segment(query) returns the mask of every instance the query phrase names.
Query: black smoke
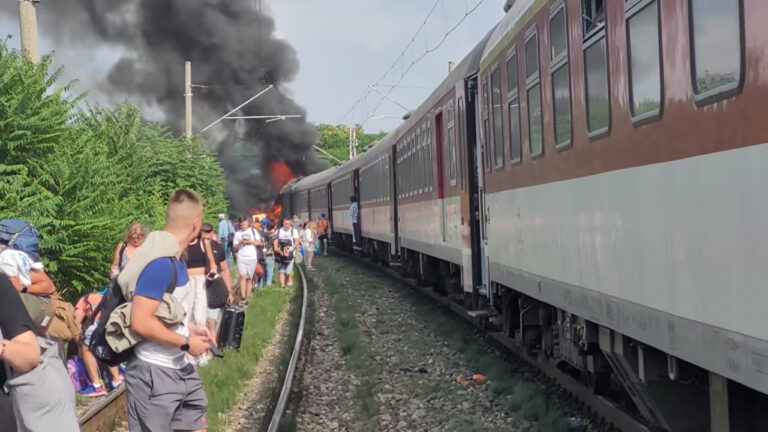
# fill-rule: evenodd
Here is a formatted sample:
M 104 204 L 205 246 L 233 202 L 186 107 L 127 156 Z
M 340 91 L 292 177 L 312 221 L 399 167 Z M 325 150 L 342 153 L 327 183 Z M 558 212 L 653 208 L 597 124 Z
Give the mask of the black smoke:
M 192 61 L 192 84 L 208 86 L 193 88 L 193 125 L 196 132 L 271 84 L 276 86 L 263 96 L 239 111 L 236 115 L 300 114 L 303 118 L 269 122 L 258 120 L 240 121 L 226 120 L 206 132 L 204 136 L 218 154 L 227 174 L 230 199 L 236 210 L 244 210 L 269 203 L 278 194 L 269 179 L 269 166 L 276 161 L 285 161 L 296 176 L 318 171 L 323 166 L 313 155 L 312 147 L 318 139 L 314 126 L 306 122 L 306 111 L 291 98 L 284 85 L 294 79 L 299 69 L 297 53 L 287 41 L 275 37 L 275 23 L 264 0 L 49 0 L 37 4 L 40 37 L 53 39 L 64 50 L 66 46 L 113 48 L 120 58 L 97 83 L 89 82 L 86 86 L 116 102 L 125 100 L 161 113 L 163 121 L 178 134 L 183 133 L 184 109 L 184 60 Z M 14 18 L 17 13 L 17 1 L 3 3 L 0 10 Z M 82 58 L 84 65 L 99 59 Z M 94 78 L 81 75 L 83 82 Z M 82 66 L 66 64 L 67 69 Z

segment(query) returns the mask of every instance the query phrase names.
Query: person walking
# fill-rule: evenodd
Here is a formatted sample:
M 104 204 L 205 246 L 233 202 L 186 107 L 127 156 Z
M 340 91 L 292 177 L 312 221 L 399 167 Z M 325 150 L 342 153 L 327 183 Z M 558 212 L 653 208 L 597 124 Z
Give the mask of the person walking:
M 124 240 L 117 245 L 115 251 L 110 273 L 111 278 L 115 278 L 119 273 L 126 266 L 128 261 L 133 255 L 136 250 L 143 244 L 144 240 L 149 233 L 149 229 L 137 221 L 133 221 L 126 227 Z
M 285 219 L 281 228 L 277 232 L 273 241 L 274 250 L 279 254 L 280 263 L 279 268 L 279 278 L 280 286 L 284 288 L 292 286 L 292 275 L 295 252 L 299 244 L 299 238 L 298 231 L 292 225 L 291 220 Z
M 308 270 L 313 270 L 313 266 L 312 266 L 315 249 L 317 245 L 316 226 L 315 222 L 311 221 L 307 223 L 305 228 L 302 232 L 301 236 L 301 240 L 302 246 L 305 252 L 305 260 Z
M 227 302 L 231 304 L 234 300 L 232 288 L 232 280 L 224 249 L 222 244 L 214 239 L 213 226 L 208 223 L 203 223 L 201 230 L 201 237 L 203 241 L 207 241 L 206 245 L 210 245 L 210 251 L 215 265 L 211 265 L 212 270 L 215 267 L 226 286 L 229 294 Z M 215 309 L 207 308 L 207 315 L 206 326 L 210 333 L 214 344 L 216 344 L 216 334 L 219 320 L 221 316 L 221 309 Z
M 134 348 L 134 357 L 128 362 L 125 379 L 128 425 L 130 432 L 203 431 L 207 429 L 207 416 L 208 401 L 197 370 L 188 360 L 187 355 L 197 357 L 209 352 L 212 341 L 208 330 L 193 323 L 191 319 L 195 297 L 186 266 L 181 256 L 193 240 L 197 238 L 202 224 L 203 206 L 201 198 L 195 192 L 182 189 L 173 192 L 168 205 L 164 232 L 154 232 L 149 246 L 144 245 L 118 279 L 121 286 L 136 286 L 131 306 L 130 329 L 143 339 Z M 166 291 L 175 279 L 176 286 L 170 295 L 182 306 L 186 314 L 182 322 L 168 327 L 155 316 L 162 303 Z
M 232 252 L 234 236 L 236 231 L 231 222 L 228 218 L 227 215 L 222 213 L 218 215 L 219 220 L 217 234 L 224 251 L 224 254 L 229 264 L 230 252 L 231 250 Z
M 362 241 L 361 230 L 359 218 L 359 208 L 358 203 L 355 196 L 350 196 L 350 200 L 349 213 L 353 226 L 353 247 L 359 249 Z
M 316 223 L 316 227 L 317 241 L 321 244 L 324 256 L 327 256 L 327 247 L 329 231 L 329 223 L 326 217 L 326 213 L 321 213 L 320 217 Z
M 237 252 L 237 267 L 240 278 L 240 290 L 241 302 L 247 303 L 253 290 L 254 277 L 258 263 L 259 256 L 257 248 L 262 247 L 262 242 L 257 230 L 251 227 L 250 218 L 244 216 L 239 219 L 240 230 L 236 232 L 233 243 L 234 247 Z
M 58 355 L 55 344 L 35 336 L 35 326 L 19 296 L 8 278 L 0 273 L 0 431 L 42 432 L 47 431 L 76 432 L 79 428 L 75 413 L 75 393 L 65 367 Z
M 103 299 L 103 295 L 97 292 L 84 295 L 80 298 L 76 304 L 75 309 L 76 318 L 82 327 L 82 332 L 80 336 L 78 347 L 79 355 L 82 360 L 91 383 L 88 387 L 78 392 L 82 395 L 88 397 L 98 397 L 106 394 L 107 390 L 101 379 L 98 361 L 89 348 L 94 330 L 96 328 L 100 313 L 98 313 L 94 318 L 93 313 Z M 111 385 L 113 390 L 119 388 L 123 383 L 123 378 L 120 373 L 118 367 L 108 367 L 111 378 Z
M 275 252 L 273 243 L 275 231 L 275 222 L 268 220 L 265 229 L 259 231 L 262 241 L 263 246 L 262 250 L 264 259 L 264 265 L 265 273 L 259 280 L 258 288 L 261 289 L 273 283 L 273 279 L 275 263 Z M 265 218 L 261 220 L 267 220 L 266 216 Z

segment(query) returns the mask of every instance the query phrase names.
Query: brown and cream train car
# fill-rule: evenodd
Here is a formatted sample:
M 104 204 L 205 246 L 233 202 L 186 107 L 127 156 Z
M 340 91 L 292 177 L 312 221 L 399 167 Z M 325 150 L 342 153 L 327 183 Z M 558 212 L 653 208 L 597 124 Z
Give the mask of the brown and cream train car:
M 610 376 L 625 387 L 642 415 L 664 430 L 768 430 L 765 395 L 768 391 L 768 326 L 763 319 L 768 308 L 768 246 L 768 206 L 764 191 L 768 181 L 768 8 L 766 0 L 517 0 L 492 35 L 481 60 L 479 119 L 482 160 L 484 244 L 488 283 L 508 334 L 589 375 L 597 388 L 607 386 Z

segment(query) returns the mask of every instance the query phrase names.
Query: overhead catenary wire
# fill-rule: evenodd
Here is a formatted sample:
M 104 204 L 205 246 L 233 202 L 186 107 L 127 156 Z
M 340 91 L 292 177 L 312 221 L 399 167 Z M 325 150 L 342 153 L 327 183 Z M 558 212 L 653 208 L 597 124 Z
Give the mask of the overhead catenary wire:
M 469 8 L 465 0 L 465 10 L 464 14 L 455 25 L 445 31 L 437 44 L 431 47 L 427 44 L 424 52 L 417 56 L 413 57 L 403 70 L 395 83 L 389 86 L 389 90 L 381 96 L 375 107 L 368 112 L 364 117 L 370 117 L 370 114 L 378 111 L 385 99 L 389 98 L 395 88 L 399 87 L 403 80 L 415 65 L 419 63 L 430 54 L 440 48 L 455 30 L 486 1 L 480 0 L 473 6 Z M 427 23 L 436 10 L 442 0 L 437 0 L 433 5 L 428 14 L 414 35 L 399 56 L 385 72 L 372 86 L 377 87 L 382 83 L 389 74 L 400 62 L 408 52 Z M 337 122 L 341 123 L 364 101 L 370 96 L 373 90 L 369 86 Z M 425 44 L 427 42 L 425 33 Z
M 255 95 L 237 107 L 218 119 L 201 130 L 200 133 L 204 132 L 211 127 L 217 124 L 252 101 L 259 97 L 268 91 L 273 88 L 273 85 L 269 85 L 268 87 Z
M 437 45 L 427 49 L 424 53 L 411 62 L 392 87 L 387 92 L 385 97 L 383 94 L 379 101 L 373 109 L 367 114 L 369 115 L 374 112 L 378 111 L 385 99 L 389 97 L 394 89 L 398 86 L 413 67 L 428 55 L 441 47 L 452 33 L 475 11 L 483 4 L 485 0 L 480 0 L 473 7 L 465 11 L 464 16 L 452 27 L 447 31 L 445 33 Z

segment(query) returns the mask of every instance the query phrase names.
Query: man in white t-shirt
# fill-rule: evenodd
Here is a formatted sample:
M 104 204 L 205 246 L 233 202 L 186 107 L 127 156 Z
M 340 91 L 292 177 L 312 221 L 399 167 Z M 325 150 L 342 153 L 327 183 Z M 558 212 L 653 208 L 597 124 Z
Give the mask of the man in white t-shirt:
M 235 235 L 233 242 L 234 249 L 237 251 L 237 267 L 240 278 L 240 287 L 241 301 L 247 302 L 251 295 L 253 288 L 254 281 L 259 275 L 254 276 L 259 260 L 259 250 L 262 245 L 262 239 L 257 230 L 251 226 L 251 220 L 247 217 L 242 217 L 239 224 L 240 230 Z
M 292 286 L 292 273 L 294 261 L 294 255 L 299 243 L 299 235 L 298 230 L 293 227 L 291 219 L 285 219 L 282 226 L 275 234 L 274 245 L 274 249 L 280 258 L 279 273 L 279 280 L 281 287 Z

